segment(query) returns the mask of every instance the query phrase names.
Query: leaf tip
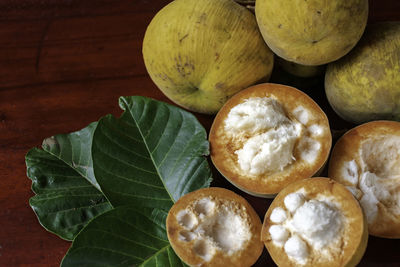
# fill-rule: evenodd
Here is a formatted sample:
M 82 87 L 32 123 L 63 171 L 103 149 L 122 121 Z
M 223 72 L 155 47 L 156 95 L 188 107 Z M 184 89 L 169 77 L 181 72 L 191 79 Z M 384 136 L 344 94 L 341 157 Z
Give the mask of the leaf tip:
M 59 145 L 55 137 L 56 136 L 52 136 L 50 137 L 49 137 L 43 140 L 43 141 L 42 145 L 43 149 L 48 150 L 52 147 L 57 146 L 55 145 Z
M 129 110 L 128 97 L 126 96 L 120 96 L 118 100 L 119 105 L 122 110 L 126 111 L 128 108 Z

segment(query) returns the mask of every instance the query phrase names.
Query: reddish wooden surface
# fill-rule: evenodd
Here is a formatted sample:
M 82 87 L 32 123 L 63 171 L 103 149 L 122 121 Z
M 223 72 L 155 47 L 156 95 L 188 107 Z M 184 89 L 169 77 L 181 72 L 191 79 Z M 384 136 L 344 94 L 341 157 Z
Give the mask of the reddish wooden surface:
M 98 119 L 108 113 L 121 114 L 116 101 L 119 95 L 143 95 L 170 102 L 154 85 L 147 74 L 141 57 L 141 44 L 146 27 L 156 12 L 169 2 L 168 0 L 93 0 L 89 1 L 73 0 L 1 0 L 0 5 L 0 266 L 57 266 L 71 244 L 42 229 L 27 201 L 33 194 L 30 189 L 31 181 L 26 177 L 25 170 L 24 155 L 31 147 L 40 146 L 42 139 L 55 134 L 75 131 Z M 388 240 L 370 237 L 367 251 L 359 266 L 400 266 L 400 240 Z M 386 20 L 400 20 L 400 1 L 396 0 L 370 1 L 370 22 Z M 320 92 L 314 96 L 326 110 L 331 120 L 332 128 L 338 129 L 349 126 L 338 119 L 329 107 L 320 87 Z M 246 196 L 262 217 L 271 201 Z M 265 251 L 256 266 L 273 266 L 272 261 Z M 208 131 L 212 121 L 212 116 L 197 115 Z M 230 187 L 216 172 L 214 185 Z

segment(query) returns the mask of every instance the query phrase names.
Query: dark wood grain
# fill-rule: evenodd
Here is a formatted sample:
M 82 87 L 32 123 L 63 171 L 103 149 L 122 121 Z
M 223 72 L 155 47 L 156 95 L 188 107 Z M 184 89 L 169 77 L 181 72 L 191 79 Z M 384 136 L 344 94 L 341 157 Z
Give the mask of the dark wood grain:
M 146 72 L 141 55 L 141 44 L 146 27 L 156 12 L 170 1 L 164 0 L 104 0 L 100 1 L 64 0 L 1 0 L 0 5 L 0 266 L 57 266 L 71 243 L 45 231 L 40 225 L 28 204 L 28 200 L 33 194 L 30 189 L 31 183 L 26 176 L 24 156 L 31 147 L 40 146 L 42 139 L 55 134 L 78 130 L 108 113 L 116 115 L 121 114 L 116 100 L 122 95 L 143 95 L 171 103 L 153 84 Z M 400 266 L 400 240 L 390 240 L 371 237 L 366 253 L 360 266 Z M 370 1 L 370 22 L 389 20 L 400 20 L 400 1 L 396 0 Z M 330 118 L 332 128 L 339 129 L 353 126 L 340 120 L 330 108 L 323 94 L 322 83 L 312 84 L 320 90 L 305 90 L 321 104 Z M 271 201 L 242 194 L 248 199 L 262 218 Z M 227 187 L 241 193 L 234 189 L 214 170 L 215 181 L 213 185 Z M 208 131 L 212 122 L 213 116 L 196 114 Z M 274 266 L 266 251 L 256 266 Z

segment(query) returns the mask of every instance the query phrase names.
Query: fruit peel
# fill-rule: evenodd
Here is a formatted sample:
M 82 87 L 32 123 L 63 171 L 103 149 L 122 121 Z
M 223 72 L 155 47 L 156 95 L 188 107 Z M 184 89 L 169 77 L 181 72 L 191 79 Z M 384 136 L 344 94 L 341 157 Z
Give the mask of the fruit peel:
M 343 58 L 338 61 L 328 65 L 325 78 L 325 89 L 328 100 L 330 104 L 337 114 L 346 120 L 358 124 L 369 121 L 381 119 L 396 120 L 400 120 L 400 73 L 400 22 L 383 22 L 369 25 L 361 41 L 353 51 Z
M 320 65 L 328 63 L 338 59 L 350 51 L 356 44 L 364 31 L 367 22 L 368 14 L 368 0 L 349 0 L 317 1 L 313 0 L 305 1 L 279 0 L 257 0 L 255 8 L 256 18 L 262 34 L 266 42 L 273 52 L 286 60 L 300 64 L 307 65 Z
M 264 42 L 258 28 L 254 15 L 245 8 L 229 0 L 175 0 L 165 7 L 155 16 L 146 31 L 143 43 L 143 57 L 148 72 L 153 81 L 164 94 L 175 103 L 192 111 L 211 114 L 217 112 L 227 99 L 237 92 L 255 83 L 268 80 L 273 68 L 273 54 Z

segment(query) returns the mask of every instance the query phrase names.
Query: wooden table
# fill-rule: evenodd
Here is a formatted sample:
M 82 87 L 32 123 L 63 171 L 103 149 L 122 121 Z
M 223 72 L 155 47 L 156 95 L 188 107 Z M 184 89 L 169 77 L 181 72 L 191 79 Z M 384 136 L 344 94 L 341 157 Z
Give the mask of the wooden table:
M 142 39 L 147 25 L 156 12 L 169 2 L 168 0 L 21 0 L 17 1 L 3 0 L 0 4 L 0 218 L 0 266 L 57 266 L 71 244 L 46 231 L 41 227 L 27 201 L 33 194 L 30 189 L 31 182 L 26 176 L 24 157 L 30 148 L 40 146 L 43 139 L 55 134 L 71 132 L 82 128 L 109 112 L 117 116 L 121 113 L 117 104 L 118 97 L 122 95 L 144 95 L 171 103 L 156 87 L 150 79 L 144 67 L 141 52 Z M 367 251 L 360 266 L 400 266 L 400 240 L 388 240 L 370 237 Z M 370 22 L 385 20 L 400 20 L 400 2 L 396 0 L 370 0 Z M 323 88 L 319 88 L 319 92 L 315 96 L 327 112 L 333 128 L 349 127 L 330 110 L 323 94 Z M 259 199 L 242 194 L 248 198 L 262 218 L 271 200 Z M 213 117 L 204 115 L 196 114 L 207 130 L 210 128 Z M 274 266 L 266 251 L 256 266 Z M 231 187 L 222 177 L 215 173 L 215 185 Z

